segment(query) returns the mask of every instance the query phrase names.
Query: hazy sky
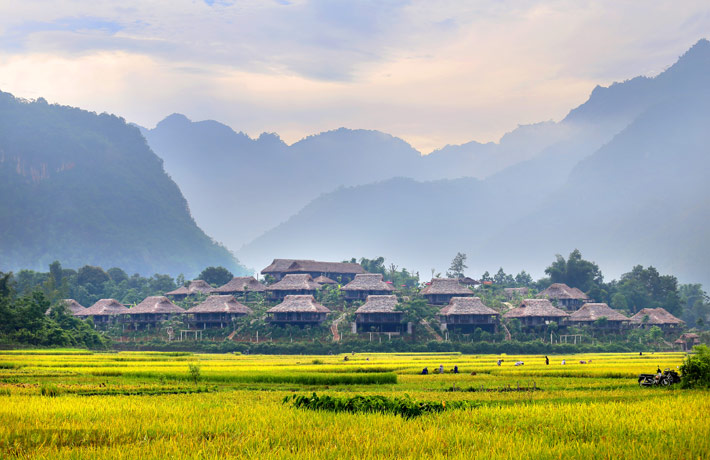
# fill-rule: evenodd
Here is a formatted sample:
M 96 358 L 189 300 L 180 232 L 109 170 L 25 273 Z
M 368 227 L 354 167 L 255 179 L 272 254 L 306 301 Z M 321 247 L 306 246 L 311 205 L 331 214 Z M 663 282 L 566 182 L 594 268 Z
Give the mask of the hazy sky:
M 0 4 L 0 89 L 27 98 L 45 97 L 48 101 L 119 114 L 128 120 L 150 127 L 172 112 L 181 112 L 194 120 L 215 119 L 254 136 L 264 131 L 279 133 L 287 142 L 337 127 L 377 129 L 402 137 L 425 153 L 446 144 L 495 140 L 518 124 L 561 119 L 569 109 L 583 102 L 596 85 L 660 72 L 700 38 L 710 38 L 710 3 L 706 0 L 657 1 L 581 0 L 559 1 L 433 1 L 275 0 L 245 1 L 195 0 L 49 1 L 3 0 Z

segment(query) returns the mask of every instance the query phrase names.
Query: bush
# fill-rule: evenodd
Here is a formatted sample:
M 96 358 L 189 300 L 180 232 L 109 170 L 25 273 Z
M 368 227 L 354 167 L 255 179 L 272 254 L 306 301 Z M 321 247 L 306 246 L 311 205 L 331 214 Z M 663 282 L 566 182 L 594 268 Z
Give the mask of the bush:
M 680 367 L 681 373 L 681 388 L 710 388 L 710 349 L 705 345 L 699 345 L 694 348 L 695 354 L 687 356 L 684 362 Z

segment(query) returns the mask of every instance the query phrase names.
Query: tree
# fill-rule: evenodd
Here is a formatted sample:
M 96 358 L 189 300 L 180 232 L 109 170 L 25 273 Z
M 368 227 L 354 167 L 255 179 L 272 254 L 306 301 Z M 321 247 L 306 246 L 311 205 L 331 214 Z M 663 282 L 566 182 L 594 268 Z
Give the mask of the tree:
M 100 267 L 87 265 L 82 267 L 78 270 L 77 281 L 79 285 L 85 286 L 90 284 L 96 287 L 100 287 L 103 283 L 110 280 L 109 275 Z
M 597 264 L 583 259 L 580 251 L 576 249 L 570 253 L 566 261 L 563 256 L 558 254 L 555 261 L 545 269 L 545 273 L 550 276 L 551 283 L 564 283 L 571 287 L 575 287 L 585 292 L 589 291 L 594 287 L 603 284 L 603 276 Z
M 233 275 L 230 271 L 223 267 L 219 266 L 220 267 L 208 267 L 203 270 L 198 277 L 198 278 L 212 285 L 220 286 L 225 284 L 229 282 L 233 277 Z
M 515 276 L 515 281 L 516 287 L 529 287 L 533 284 L 533 280 L 531 275 L 529 274 L 524 270 L 523 269 L 520 273 Z
M 465 269 L 469 267 L 466 264 L 467 255 L 463 253 L 458 252 L 452 261 L 448 271 L 447 272 L 447 277 L 454 278 L 463 278 Z
M 691 388 L 695 387 L 704 388 L 710 388 L 710 348 L 704 345 L 699 345 L 694 348 L 696 354 L 692 355 L 688 355 L 683 363 L 680 367 L 681 375 L 681 386 L 684 388 Z
M 662 307 L 674 315 L 679 316 L 683 309 L 679 292 L 677 279 L 670 275 L 662 275 L 652 266 L 645 268 L 638 264 L 628 273 L 623 274 L 617 285 L 617 292 L 623 294 L 632 313 L 637 312 L 643 308 L 655 308 Z

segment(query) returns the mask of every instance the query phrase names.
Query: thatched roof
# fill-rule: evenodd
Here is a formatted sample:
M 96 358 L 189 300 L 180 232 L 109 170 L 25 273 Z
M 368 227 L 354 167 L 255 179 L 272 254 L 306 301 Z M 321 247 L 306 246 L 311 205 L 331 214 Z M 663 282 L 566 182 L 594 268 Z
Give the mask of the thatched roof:
M 393 291 L 394 289 L 391 285 L 383 281 L 383 274 L 357 274 L 352 281 L 341 288 L 341 290 L 348 291 Z
M 284 278 L 277 282 L 271 285 L 266 287 L 266 290 L 273 291 L 286 290 L 316 290 L 321 286 L 313 280 L 309 274 L 289 274 L 284 276 Z
M 213 288 L 206 282 L 202 280 L 195 280 L 191 281 L 187 287 L 182 286 L 172 291 L 165 294 L 166 295 L 190 295 L 200 293 L 208 294 L 212 292 Z
M 472 279 L 473 278 L 468 277 L 458 278 L 459 283 L 467 286 L 471 286 L 480 285 L 481 283 L 480 281 Z
M 553 306 L 548 299 L 524 299 L 520 306 L 509 311 L 503 315 L 506 318 L 539 317 L 559 317 L 561 318 L 569 316 L 567 313 Z
M 355 263 L 333 262 L 325 262 L 310 260 L 280 259 L 274 259 L 272 263 L 261 271 L 262 274 L 279 273 L 291 273 L 318 272 L 332 274 L 355 274 L 368 273 L 359 264 Z
M 251 309 L 237 301 L 232 295 L 211 295 L 202 303 L 187 310 L 187 313 L 193 314 L 196 313 L 231 313 L 248 314 L 253 313 Z
M 479 297 L 452 297 L 449 303 L 439 311 L 439 315 L 447 316 L 450 315 L 499 315 L 498 312 L 483 304 Z
M 112 316 L 125 314 L 129 313 L 129 309 L 116 300 L 114 299 L 101 299 L 88 308 L 76 314 L 76 316 Z
M 435 278 L 431 280 L 431 284 L 423 289 L 420 294 L 425 295 L 448 294 L 459 295 L 468 295 L 473 296 L 473 292 L 469 289 L 459 283 L 458 279 L 450 278 Z
M 630 318 L 630 322 L 636 324 L 662 325 L 679 324 L 685 323 L 662 308 L 644 308 Z M 645 316 L 648 316 L 648 321 L 644 322 Z
M 224 285 L 212 290 L 212 292 L 218 294 L 222 293 L 249 292 L 264 292 L 267 287 L 251 276 L 249 277 L 235 277 Z
M 299 312 L 324 313 L 328 313 L 331 311 L 326 307 L 317 303 L 312 295 L 287 295 L 282 303 L 268 310 L 267 313 Z
M 79 313 L 85 310 L 86 308 L 73 299 L 64 299 L 58 302 L 63 303 L 68 311 L 75 316 Z M 52 308 L 51 307 L 46 310 L 45 314 L 50 314 Z
M 394 312 L 398 302 L 396 295 L 369 295 L 367 298 L 365 303 L 357 309 L 355 313 L 390 313 Z
M 542 299 L 546 298 L 550 299 L 563 300 L 569 299 L 576 300 L 588 300 L 588 296 L 580 290 L 576 288 L 572 288 L 563 283 L 553 283 L 546 289 L 540 292 L 537 296 L 537 298 Z
M 615 310 L 611 309 L 606 303 L 586 303 L 578 310 L 570 314 L 568 320 L 574 322 L 593 322 L 604 317 L 609 321 L 617 322 L 624 321 L 629 321 L 629 318 Z
M 330 278 L 327 277 L 323 275 L 322 275 L 315 278 L 314 281 L 322 285 L 337 285 L 338 283 Z
M 184 314 L 185 310 L 172 303 L 166 296 L 149 296 L 133 308 L 129 309 L 128 313 L 129 315 L 144 314 L 166 314 L 170 313 L 179 314 Z
M 503 289 L 505 297 L 509 299 L 510 299 L 515 296 L 526 296 L 529 292 L 529 288 L 525 287 L 518 287 L 516 288 L 505 288 Z

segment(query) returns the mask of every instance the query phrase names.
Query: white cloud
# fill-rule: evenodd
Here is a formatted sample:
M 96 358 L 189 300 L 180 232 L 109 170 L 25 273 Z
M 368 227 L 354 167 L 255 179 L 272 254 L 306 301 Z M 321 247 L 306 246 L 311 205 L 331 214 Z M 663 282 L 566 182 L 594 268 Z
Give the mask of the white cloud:
M 686 0 L 682 7 L 665 2 L 565 1 L 392 2 L 368 1 L 216 2 L 164 0 L 148 2 L 124 0 L 119 8 L 114 1 L 56 2 L 13 1 L 0 3 L 0 89 L 25 97 L 40 97 L 93 110 L 114 112 L 149 127 L 171 112 L 180 111 L 195 119 L 214 118 L 254 135 L 262 131 L 276 131 L 291 142 L 311 133 L 342 126 L 378 129 L 403 137 L 426 152 L 448 143 L 495 139 L 520 123 L 562 118 L 571 107 L 584 101 L 594 85 L 659 72 L 710 29 L 710 10 L 705 1 Z

